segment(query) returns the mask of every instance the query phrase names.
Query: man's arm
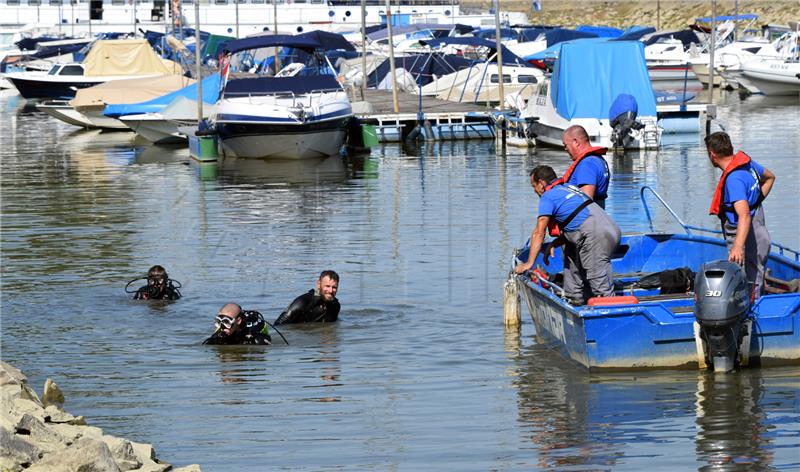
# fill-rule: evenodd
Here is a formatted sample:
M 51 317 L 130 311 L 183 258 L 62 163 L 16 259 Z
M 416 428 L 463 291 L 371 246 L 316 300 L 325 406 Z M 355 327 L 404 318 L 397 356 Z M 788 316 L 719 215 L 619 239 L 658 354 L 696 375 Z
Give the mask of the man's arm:
M 307 310 L 310 302 L 308 294 L 304 294 L 297 297 L 278 317 L 273 324 L 274 325 L 286 324 L 302 322 L 300 318 L 301 314 Z
M 520 274 L 532 268 L 536 257 L 540 251 L 546 232 L 548 223 L 550 219 L 550 216 L 541 216 L 537 218 L 537 223 L 531 234 L 530 244 L 530 248 L 527 262 L 520 264 L 515 267 L 515 273 Z
M 774 184 L 776 177 L 769 169 L 765 168 L 761 177 L 760 182 L 761 193 L 764 199 L 766 198 L 770 192 L 772 187 Z
M 580 190 L 593 200 L 596 192 L 596 185 L 585 184 L 580 186 L 579 185 Z
M 738 217 L 738 221 L 735 238 L 732 246 L 729 252 L 729 261 L 739 264 L 744 264 L 744 249 L 746 240 L 751 224 L 750 208 L 746 200 L 739 200 L 733 203 L 734 209 Z

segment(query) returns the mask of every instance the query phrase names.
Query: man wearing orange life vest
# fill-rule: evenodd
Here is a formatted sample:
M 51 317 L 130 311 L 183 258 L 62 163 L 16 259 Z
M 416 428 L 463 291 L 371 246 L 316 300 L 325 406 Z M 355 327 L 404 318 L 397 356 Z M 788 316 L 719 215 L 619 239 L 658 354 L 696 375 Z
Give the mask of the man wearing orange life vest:
M 557 226 L 564 241 L 564 290 L 569 302 L 576 306 L 583 305 L 587 296 L 614 296 L 613 279 L 610 259 L 613 251 L 620 241 L 621 231 L 609 215 L 577 187 L 563 183 L 562 179 L 557 179 L 552 167 L 542 165 L 535 167 L 531 173 L 531 185 L 540 199 L 537 223 L 531 235 L 528 260 L 515 267 L 515 273 L 522 273 L 532 268 L 535 260 L 540 251 L 547 229 Z
M 735 156 L 729 136 L 723 132 L 717 132 L 706 136 L 705 141 L 709 158 L 712 164 L 723 171 L 713 197 L 709 213 L 719 217 L 729 253 L 728 260 L 744 266 L 746 278 L 751 285 L 753 299 L 760 295 L 764 281 L 764 268 L 770 248 L 770 237 L 766 227 L 764 214 L 761 203 L 769 193 L 775 181 L 775 175 L 740 151 Z
M 562 136 L 562 141 L 573 162 L 561 178 L 565 182 L 577 187 L 596 202 L 601 208 L 605 209 L 605 204 L 610 177 L 608 165 L 603 156 L 607 152 L 607 148 L 592 146 L 587 132 L 581 125 L 573 125 L 565 130 Z

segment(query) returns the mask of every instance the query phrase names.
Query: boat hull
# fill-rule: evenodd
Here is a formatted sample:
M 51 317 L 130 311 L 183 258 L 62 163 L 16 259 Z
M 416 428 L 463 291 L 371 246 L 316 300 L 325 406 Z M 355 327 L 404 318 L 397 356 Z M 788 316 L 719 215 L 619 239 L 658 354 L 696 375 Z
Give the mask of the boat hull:
M 303 159 L 325 157 L 338 154 L 347 137 L 347 126 L 351 118 L 347 116 L 321 121 L 291 124 L 283 123 L 250 123 L 217 121 L 217 130 L 220 140 L 221 151 L 224 157 L 255 158 Z
M 565 302 L 552 291 L 523 276 L 517 276 L 515 280 L 535 326 L 537 340 L 567 359 L 589 370 L 617 369 L 684 368 L 694 369 L 705 366 L 701 344 L 696 337 L 693 293 L 654 297 L 648 302 L 644 297 L 636 304 L 574 307 Z M 787 293 L 761 296 L 751 308 L 753 328 L 749 346 L 749 366 L 800 364 L 800 327 L 798 323 L 800 308 L 800 293 Z M 709 238 L 683 235 L 625 236 L 620 246 L 628 245 L 631 258 L 647 257 L 648 246 L 657 248 L 649 254 L 657 255 L 658 264 L 671 263 L 693 266 L 703 260 L 728 258 L 724 241 Z M 769 257 L 775 271 L 784 270 L 784 277 L 796 276 L 800 271 L 800 264 L 774 254 Z M 682 249 L 688 253 L 666 260 L 658 248 L 665 249 L 671 244 L 670 251 Z M 641 268 L 648 272 L 665 268 L 647 264 Z M 694 244 L 700 251 L 692 257 L 688 248 Z M 612 261 L 616 267 L 622 263 L 621 259 Z M 536 263 L 542 264 L 540 255 Z
M 59 120 L 72 125 L 84 128 L 96 128 L 96 125 L 87 117 L 83 114 L 77 111 L 65 100 L 53 100 L 37 104 L 35 108 Z
M 148 141 L 154 144 L 170 144 L 186 142 L 187 137 L 178 131 L 179 123 L 167 120 L 158 113 L 147 113 L 149 114 L 129 115 L 119 118 L 124 124 Z
M 96 85 L 106 80 L 95 81 L 82 79 L 74 81 L 58 81 L 58 82 L 35 79 L 29 79 L 22 77 L 11 75 L 5 76 L 14 86 L 19 92 L 22 97 L 28 99 L 71 99 L 75 97 L 77 90 L 90 87 Z
M 800 95 L 800 63 L 780 62 L 757 62 L 753 61 L 742 66 L 742 73 L 749 82 L 765 95 L 792 95 L 796 96 Z

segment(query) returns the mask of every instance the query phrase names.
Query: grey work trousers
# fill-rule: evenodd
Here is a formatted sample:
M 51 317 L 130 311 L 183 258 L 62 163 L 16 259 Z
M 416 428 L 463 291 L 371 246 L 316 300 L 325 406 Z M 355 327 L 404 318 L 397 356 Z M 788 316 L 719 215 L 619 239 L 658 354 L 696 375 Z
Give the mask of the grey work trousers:
M 563 233 L 566 240 L 564 251 L 564 288 L 566 296 L 575 304 L 584 304 L 587 297 L 598 296 L 613 296 L 613 276 L 611 262 L 611 255 L 621 239 L 621 231 L 611 217 L 597 205 L 593 203 L 588 206 L 589 216 L 580 226 L 577 230 Z
M 751 226 L 745 242 L 744 257 L 744 267 L 746 280 L 751 285 L 755 299 L 759 297 L 763 289 L 765 268 L 770 249 L 771 239 L 765 223 L 765 218 L 763 207 L 759 206 L 752 218 L 751 222 Z M 732 246 L 736 236 L 736 226 L 732 225 L 726 221 L 723 225 L 723 231 L 726 243 L 729 250 Z

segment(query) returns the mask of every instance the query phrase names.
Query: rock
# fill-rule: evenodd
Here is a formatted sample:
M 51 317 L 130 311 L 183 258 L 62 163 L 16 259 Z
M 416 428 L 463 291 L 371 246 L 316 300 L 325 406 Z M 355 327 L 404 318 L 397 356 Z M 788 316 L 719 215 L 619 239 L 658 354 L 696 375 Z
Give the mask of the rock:
M 76 417 L 68 413 L 61 410 L 54 405 L 50 405 L 45 408 L 45 417 L 48 418 L 48 423 L 64 423 L 74 425 L 86 425 L 86 422 L 83 416 Z
M 43 421 L 29 414 L 24 414 L 15 428 L 17 435 L 23 435 L 28 437 L 45 452 L 50 452 L 61 449 L 67 446 L 68 439 L 57 432 L 47 427 Z
M 169 463 L 165 463 L 149 460 L 144 463 L 141 467 L 135 470 L 135 472 L 163 472 L 167 471 L 171 469 L 171 465 Z
M 137 469 L 143 465 L 143 462 L 138 459 L 130 441 L 112 436 L 105 435 L 101 439 L 109 448 L 116 463 L 122 471 Z
M 26 470 L 29 472 L 71 472 L 75 471 L 86 472 L 120 472 L 119 468 L 116 464 L 107 445 L 101 441 L 89 439 L 81 439 L 70 447 L 61 451 L 49 454 Z
M 46 416 L 44 409 L 38 404 L 26 398 L 20 397 L 8 404 L 3 403 L 3 411 L 13 418 L 17 423 L 25 414 L 29 414 L 45 422 Z
M 21 385 L 27 382 L 27 377 L 19 370 L 4 361 L 0 361 L 0 386 L 11 384 L 12 385 Z
M 201 468 L 199 464 L 192 464 L 190 465 L 173 469 L 172 468 L 172 472 L 202 472 Z
M 14 470 L 18 470 L 18 468 L 24 468 L 38 460 L 42 454 L 42 450 L 30 442 L 12 433 L 12 431 L 5 428 L 0 428 L 0 458 L 3 458 L 1 463 L 4 471 L 7 468 Z
M 56 383 L 50 378 L 45 381 L 41 402 L 46 407 L 52 405 L 60 409 L 62 408 L 65 401 L 64 395 Z
M 62 435 L 69 444 L 83 438 L 90 438 L 98 440 L 102 438 L 103 434 L 102 430 L 99 428 L 91 426 L 80 426 L 63 423 L 50 423 L 49 428 Z
M 153 445 L 143 443 L 131 442 L 134 452 L 137 457 L 140 461 L 144 463 L 148 461 L 156 461 L 156 456 L 155 451 L 152 446 Z

